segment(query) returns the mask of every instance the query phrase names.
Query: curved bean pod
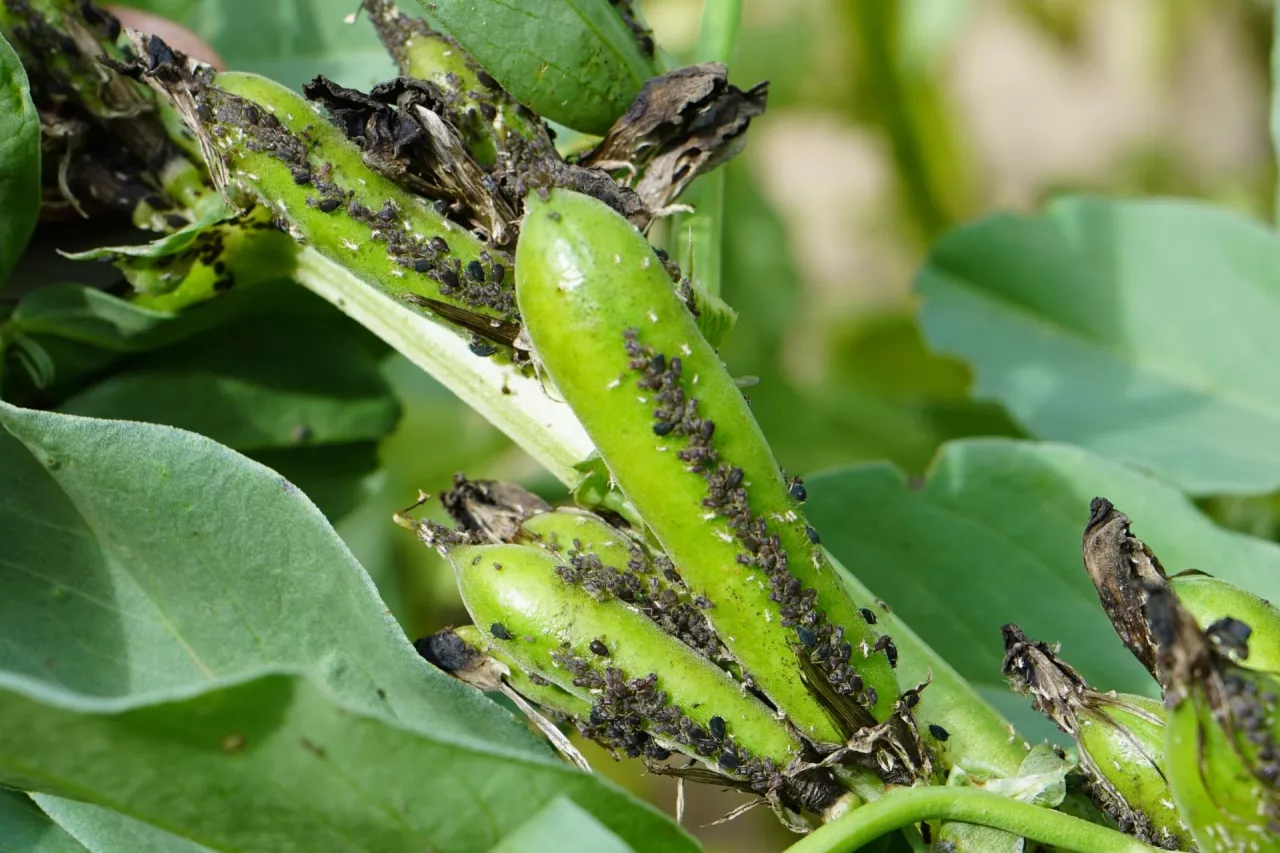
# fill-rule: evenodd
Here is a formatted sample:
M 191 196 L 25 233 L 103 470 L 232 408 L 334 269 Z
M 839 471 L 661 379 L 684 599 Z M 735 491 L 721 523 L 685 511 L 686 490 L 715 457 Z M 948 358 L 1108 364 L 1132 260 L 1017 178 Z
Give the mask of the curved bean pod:
M 691 589 L 715 605 L 706 613 L 719 635 L 762 690 L 806 733 L 820 740 L 841 741 L 842 733 L 795 666 L 797 648 L 817 656 L 836 690 L 858 698 L 876 721 L 892 717 L 899 694 L 892 670 L 893 649 L 851 601 L 818 544 L 817 532 L 808 527 L 742 394 L 697 326 L 647 242 L 621 217 L 596 200 L 555 189 L 546 198 L 530 195 L 517 256 L 517 300 L 538 359 L 583 423 L 620 486 L 679 569 Z

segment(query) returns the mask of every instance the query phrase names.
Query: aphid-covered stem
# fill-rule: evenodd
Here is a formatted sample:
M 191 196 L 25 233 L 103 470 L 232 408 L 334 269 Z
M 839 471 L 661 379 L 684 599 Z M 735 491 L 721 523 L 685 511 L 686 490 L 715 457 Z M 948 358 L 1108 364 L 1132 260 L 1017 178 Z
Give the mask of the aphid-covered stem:
M 1231 655 L 1196 625 L 1195 620 L 1166 586 L 1147 591 L 1147 611 L 1156 648 L 1158 669 L 1165 694 L 1165 759 L 1168 781 L 1179 810 L 1201 849 L 1237 853 L 1280 850 L 1280 675 L 1247 669 L 1233 662 Z

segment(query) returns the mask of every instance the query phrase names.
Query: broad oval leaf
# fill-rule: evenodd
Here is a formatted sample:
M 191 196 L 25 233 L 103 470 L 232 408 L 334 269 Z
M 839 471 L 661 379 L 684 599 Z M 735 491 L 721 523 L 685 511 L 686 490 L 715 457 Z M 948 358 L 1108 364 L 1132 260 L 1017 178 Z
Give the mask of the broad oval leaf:
M 4 284 L 34 230 L 39 212 L 41 197 L 40 120 L 31 98 L 28 78 L 18 57 L 4 37 L 0 35 L 0 288 Z
M 635 38 L 608 0 L 420 0 L 427 20 L 460 43 L 518 101 L 548 119 L 585 133 L 602 134 L 627 110 L 645 82 L 658 73 L 651 57 L 642 56 Z
M 1099 689 L 1152 694 L 1156 685 L 1116 637 L 1082 564 L 1081 539 L 1092 497 L 1105 495 L 1131 518 L 1134 532 L 1155 551 L 1170 574 L 1196 567 L 1274 600 L 1280 598 L 1280 546 L 1219 528 L 1174 489 L 1156 479 L 1072 446 L 991 439 L 945 444 L 924 483 L 910 481 L 888 464 L 868 464 L 806 477 L 808 515 L 826 545 L 853 574 L 891 605 L 895 612 L 975 686 L 1003 688 L 1001 624 L 1016 621 L 1035 639 L 1062 643 L 1062 655 Z
M 937 243 L 916 282 L 924 301 L 920 320 L 931 346 L 969 360 L 977 371 L 976 394 L 998 400 L 1037 437 L 1071 442 L 1154 471 L 1193 493 L 1273 491 L 1280 483 L 1280 374 L 1269 368 L 1280 360 L 1280 339 L 1272 331 L 1280 325 L 1280 237 L 1261 225 L 1225 211 L 1182 200 L 1118 201 L 1071 197 L 1030 218 L 1002 214 L 952 232 Z
M 491 727 L 493 737 L 528 747 L 532 744 L 506 714 L 423 663 L 385 609 L 369 579 L 313 504 L 278 474 L 202 436 L 169 427 L 24 410 L 0 402 L 0 541 L 5 542 L 0 588 L 0 667 L 86 694 L 119 697 L 201 683 L 273 663 L 307 668 L 355 707 L 464 733 Z
M 673 821 L 595 777 L 552 758 L 487 744 L 474 736 L 447 733 L 430 725 L 403 726 L 345 703 L 297 671 L 270 670 L 145 698 L 123 700 L 89 697 L 31 679 L 0 672 L 0 713 L 8 735 L 0 743 L 0 782 L 76 797 L 120 812 L 221 853 L 276 853 L 283 850 L 385 853 L 418 850 L 465 853 L 487 850 L 556 798 L 569 798 L 610 833 L 643 853 L 695 853 L 697 846 Z
M 281 476 L 203 437 L 174 428 L 25 410 L 0 402 L 0 675 L 34 685 L 25 694 L 58 692 L 58 707 L 93 707 L 116 722 L 125 718 L 112 713 L 163 691 L 181 690 L 189 699 L 213 683 L 272 665 L 305 670 L 320 687 L 308 688 L 333 715 L 345 719 L 377 718 L 390 727 L 466 753 L 458 765 L 483 767 L 479 793 L 451 782 L 438 755 L 415 769 L 416 797 L 428 776 L 457 795 L 428 798 L 437 820 L 487 824 L 493 815 L 463 809 L 502 798 L 519 802 L 532 790 L 545 800 L 564 792 L 611 829 L 636 844 L 618 825 L 633 822 L 658 839 L 685 838 L 666 821 L 599 778 L 569 770 L 501 707 L 423 663 L 384 607 L 367 576 L 314 506 Z M 171 809 L 170 784 L 124 785 L 115 776 L 93 801 L 115 809 L 125 789 L 148 788 Z M 17 718 L 0 709 L 7 728 L 3 743 L 23 750 L 22 767 L 51 773 L 53 765 L 34 763 L 30 749 L 37 740 L 9 727 Z M 186 742 L 185 723 L 154 722 L 149 711 L 138 710 L 139 737 L 150 738 L 163 731 L 176 747 Z M 67 758 L 94 753 L 70 727 L 42 734 Z M 29 779 L 47 792 L 88 796 L 74 773 L 71 786 L 47 776 Z M 171 780 L 187 775 L 160 760 L 146 772 Z M 240 706 L 256 720 L 272 719 L 271 703 Z M 103 766 L 122 767 L 131 747 L 103 758 Z M 168 821 L 126 808 L 124 812 L 165 828 Z M 232 821 L 241 810 L 224 802 L 215 811 Z M 377 775 L 385 768 L 373 759 L 361 772 Z M 360 752 L 362 733 L 341 748 Z M 488 750 L 496 757 L 484 763 L 471 754 Z

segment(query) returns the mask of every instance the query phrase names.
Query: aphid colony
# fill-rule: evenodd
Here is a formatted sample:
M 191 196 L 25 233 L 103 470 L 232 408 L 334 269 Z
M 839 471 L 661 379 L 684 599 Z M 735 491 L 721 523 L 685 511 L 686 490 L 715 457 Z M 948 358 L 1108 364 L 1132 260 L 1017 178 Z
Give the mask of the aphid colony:
M 726 785 L 761 795 L 795 826 L 800 811 L 822 811 L 848 799 L 849 783 L 867 788 L 930 778 L 932 761 L 910 718 L 919 690 L 898 691 L 892 672 L 897 650 L 888 636 L 873 631 L 875 614 L 848 601 L 800 511 L 804 483 L 782 476 L 731 378 L 697 332 L 694 318 L 663 265 L 643 262 L 654 254 L 630 224 L 599 202 L 557 190 L 532 196 L 516 257 L 519 309 L 540 366 L 587 424 L 622 490 L 645 519 L 645 528 L 623 528 L 585 510 L 554 510 L 518 496 L 513 487 L 460 480 L 441 498 L 458 525 L 454 529 L 400 518 L 454 565 L 465 602 L 477 624 L 491 626 L 476 651 L 501 655 L 528 674 L 531 685 L 561 689 L 532 702 L 620 755 L 645 758 L 658 771 Z M 569 268 L 558 232 L 585 226 L 597 232 L 594 254 L 615 253 L 623 284 L 596 270 Z M 577 316 L 601 319 L 595 305 L 562 312 L 542 297 L 569 291 L 587 302 L 611 288 L 644 300 L 642 309 L 614 305 L 604 322 L 613 334 L 574 324 Z M 642 474 L 656 461 L 679 473 L 683 489 L 673 492 Z M 679 344 L 659 346 L 661 325 L 654 315 L 686 320 Z M 827 600 L 792 571 L 797 564 L 826 583 Z M 557 252 L 555 280 L 540 278 L 551 262 L 529 254 L 543 249 Z M 581 348 L 584 337 L 609 356 L 603 367 Z M 660 766 L 678 751 L 694 761 L 692 767 Z M 568 349 L 559 356 L 548 336 L 567 332 Z M 833 602 L 848 619 L 840 625 L 829 614 Z M 618 462 L 621 454 L 639 452 L 633 467 Z

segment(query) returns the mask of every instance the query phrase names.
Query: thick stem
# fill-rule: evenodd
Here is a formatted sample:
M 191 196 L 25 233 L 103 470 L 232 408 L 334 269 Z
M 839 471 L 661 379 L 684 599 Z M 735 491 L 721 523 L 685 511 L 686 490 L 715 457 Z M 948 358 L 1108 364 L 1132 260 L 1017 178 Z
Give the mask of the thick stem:
M 788 853 L 847 853 L 858 849 L 885 834 L 926 821 L 956 821 L 994 828 L 1063 850 L 1079 853 L 1154 853 L 1156 849 L 1120 832 L 1045 808 L 1025 803 L 998 794 L 972 788 L 920 787 L 896 789 L 880 799 L 869 803 L 822 827 L 788 849 Z
M 575 486 L 582 476 L 572 467 L 592 453 L 594 446 L 570 408 L 550 395 L 540 379 L 496 359 L 479 357 L 470 351 L 466 340 L 451 328 L 399 302 L 308 247 L 300 252 L 295 280 L 337 306 L 427 372 L 512 439 L 567 486 Z
M 676 245 L 680 247 L 678 257 L 680 261 L 691 260 L 690 274 L 696 276 L 710 294 L 720 295 L 722 274 L 722 243 L 725 170 L 720 167 L 701 177 L 688 189 L 684 200 L 696 209 L 694 213 L 679 218 Z M 732 57 L 741 21 L 742 0 L 705 0 L 695 62 L 715 61 L 728 64 Z

